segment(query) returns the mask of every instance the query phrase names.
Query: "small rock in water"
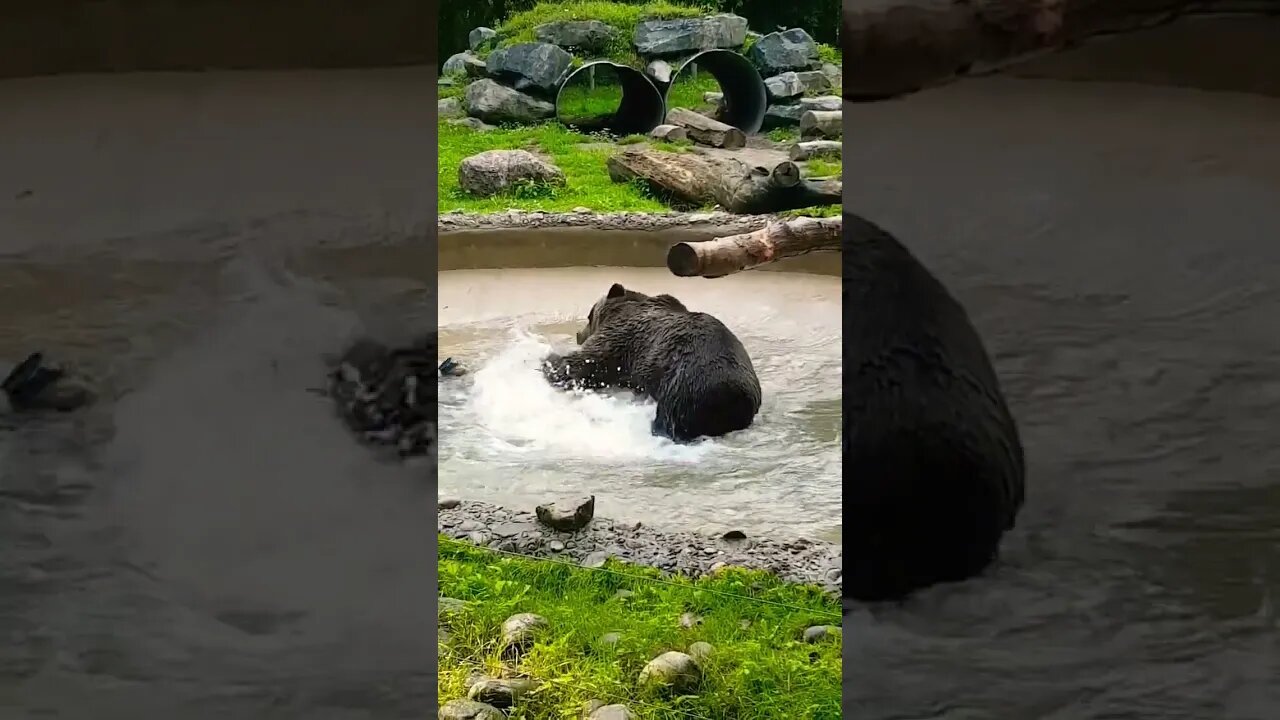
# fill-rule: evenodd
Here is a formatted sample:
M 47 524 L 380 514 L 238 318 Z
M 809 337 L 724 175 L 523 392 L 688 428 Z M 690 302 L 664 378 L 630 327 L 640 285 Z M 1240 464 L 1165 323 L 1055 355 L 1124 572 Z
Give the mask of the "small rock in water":
M 701 680 L 701 672 L 694 660 L 689 655 L 676 651 L 668 651 L 651 660 L 640 672 L 639 681 L 642 686 L 665 688 L 678 694 L 694 694 Z
M 817 626 L 812 626 L 806 629 L 803 634 L 804 641 L 810 643 L 815 643 L 840 637 L 842 630 L 839 626 L 822 625 Z
M 471 700 L 455 699 L 446 703 L 439 708 L 437 716 L 439 720 L 505 720 L 505 715 L 499 710 L 490 705 Z
M 564 500 L 537 506 L 535 510 L 535 514 L 540 522 L 554 529 L 565 532 L 573 532 L 583 528 L 590 523 L 594 515 L 595 497 L 591 496 L 573 500 Z

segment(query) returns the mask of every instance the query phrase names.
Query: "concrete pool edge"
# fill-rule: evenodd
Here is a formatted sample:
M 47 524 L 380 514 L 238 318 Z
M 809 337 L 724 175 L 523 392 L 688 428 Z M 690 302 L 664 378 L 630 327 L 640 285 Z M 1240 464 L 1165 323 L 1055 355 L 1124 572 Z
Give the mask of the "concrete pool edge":
M 623 523 L 596 516 L 587 527 L 575 532 L 558 532 L 540 524 L 533 512 L 512 509 L 484 502 L 440 498 L 438 512 L 438 533 L 479 546 L 557 562 L 569 561 L 589 567 L 609 556 L 633 564 L 694 577 L 709 575 L 726 566 L 741 567 L 765 571 L 788 583 L 815 585 L 836 596 L 842 592 L 842 547 L 838 544 L 805 537 L 725 539 L 704 533 L 655 529 L 639 523 Z

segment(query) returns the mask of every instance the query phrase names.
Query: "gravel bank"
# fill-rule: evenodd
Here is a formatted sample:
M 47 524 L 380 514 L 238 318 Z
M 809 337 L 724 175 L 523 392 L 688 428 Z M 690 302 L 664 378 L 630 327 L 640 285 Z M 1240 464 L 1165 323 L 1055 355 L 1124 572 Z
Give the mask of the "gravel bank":
M 769 571 L 787 581 L 809 583 L 821 586 L 834 594 L 840 594 L 842 587 L 842 551 L 839 545 L 803 538 L 770 539 L 747 536 L 737 540 L 688 532 L 661 531 L 636 523 L 622 523 L 596 517 L 585 529 L 574 532 L 558 532 L 539 523 L 534 512 L 508 509 L 482 502 L 441 499 L 438 519 L 438 531 L 448 536 L 497 549 L 528 555 L 577 562 L 584 565 L 597 565 L 609 556 L 633 563 L 691 576 L 701 576 L 719 568 L 721 563 Z

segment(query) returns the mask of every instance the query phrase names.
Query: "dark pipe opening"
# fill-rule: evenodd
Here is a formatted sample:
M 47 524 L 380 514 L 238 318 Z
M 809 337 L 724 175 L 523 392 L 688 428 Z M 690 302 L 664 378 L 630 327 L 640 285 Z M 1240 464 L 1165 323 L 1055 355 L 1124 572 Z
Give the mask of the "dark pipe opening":
M 646 134 L 665 120 L 665 105 L 663 95 L 643 73 L 633 68 L 604 60 L 585 63 L 567 77 L 558 90 L 556 100 L 556 118 L 567 126 L 580 130 L 595 131 L 602 130 L 621 135 Z M 620 90 L 620 98 L 612 111 L 593 116 L 570 113 L 570 96 L 578 92 L 576 88 L 585 85 L 593 70 L 597 71 L 601 68 L 607 68 L 613 74 Z M 600 97 L 608 97 L 602 90 Z
M 699 70 L 706 70 L 716 79 L 723 97 L 718 119 L 747 133 L 756 133 L 761 129 L 767 107 L 767 97 L 763 81 L 753 64 L 742 55 L 730 50 L 717 49 L 702 52 L 691 57 L 684 62 L 672 77 L 672 83 L 668 85 L 665 91 L 668 97 L 672 87 L 691 65 L 696 64 Z

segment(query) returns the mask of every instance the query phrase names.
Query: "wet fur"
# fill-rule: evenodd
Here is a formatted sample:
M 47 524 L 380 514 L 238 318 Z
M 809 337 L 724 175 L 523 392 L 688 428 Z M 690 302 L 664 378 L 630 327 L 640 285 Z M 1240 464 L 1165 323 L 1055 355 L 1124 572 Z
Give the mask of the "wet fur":
M 1019 435 L 987 353 L 966 312 L 941 283 L 895 238 L 863 218 L 845 213 L 843 250 L 844 364 L 843 433 L 845 550 L 854 560 L 844 578 L 844 593 L 857 600 L 890 600 L 935 583 L 966 579 L 984 570 L 996 556 L 1002 535 L 1011 528 L 1024 501 L 1025 462 Z
M 652 432 L 683 442 L 706 436 L 719 436 L 749 427 L 762 402 L 759 382 L 745 348 L 727 327 L 709 314 L 691 311 L 671 295 L 650 296 L 614 285 L 589 313 L 587 326 L 578 333 L 579 349 L 566 355 L 550 355 L 543 363 L 543 374 L 550 383 L 560 388 L 577 387 L 592 389 L 618 388 L 630 390 L 655 399 L 658 406 Z

